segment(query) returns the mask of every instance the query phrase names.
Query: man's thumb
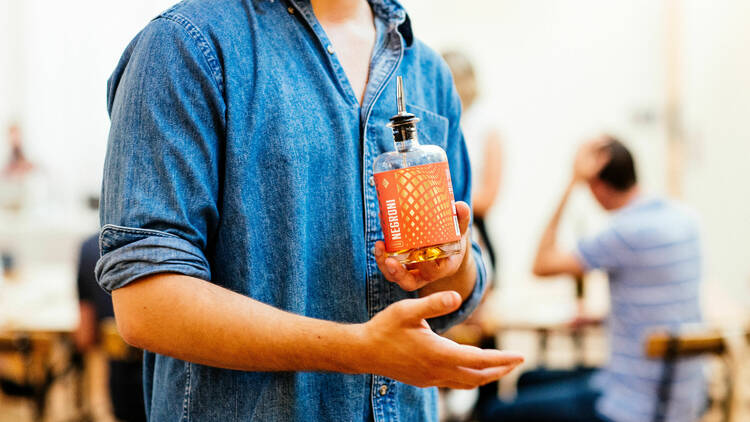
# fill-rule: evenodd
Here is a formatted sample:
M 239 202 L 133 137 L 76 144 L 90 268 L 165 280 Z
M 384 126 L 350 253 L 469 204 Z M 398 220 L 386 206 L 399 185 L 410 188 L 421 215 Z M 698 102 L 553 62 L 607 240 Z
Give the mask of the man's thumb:
M 457 217 L 459 224 L 460 233 L 464 234 L 468 226 L 471 219 L 471 209 L 468 204 L 462 201 L 457 201 L 455 204 L 456 207 Z
M 432 294 L 422 298 L 404 301 L 407 307 L 406 311 L 412 317 L 418 318 L 419 320 L 437 317 L 453 312 L 461 305 L 461 297 L 456 291 L 445 291 Z

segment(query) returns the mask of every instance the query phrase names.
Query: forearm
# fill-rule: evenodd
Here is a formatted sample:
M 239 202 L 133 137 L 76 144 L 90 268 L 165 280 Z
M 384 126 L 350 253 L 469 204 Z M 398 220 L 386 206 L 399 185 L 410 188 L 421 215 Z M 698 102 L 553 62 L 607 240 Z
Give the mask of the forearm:
M 479 180 L 475 181 L 475 188 L 472 197 L 472 208 L 475 216 L 485 217 L 493 204 L 498 194 L 502 175 L 502 157 L 500 136 L 496 131 L 492 131 L 485 140 L 483 165 L 481 175 Z
M 487 214 L 493 203 L 496 193 L 494 192 L 489 192 L 482 189 L 477 191 L 472 197 L 472 210 L 474 215 L 478 217 L 484 218 Z
M 196 363 L 223 368 L 250 371 L 331 371 L 351 373 L 364 372 L 352 356 L 361 356 L 362 338 L 359 326 L 343 324 L 309 318 L 289 313 L 199 279 L 175 274 L 157 274 L 112 292 L 118 326 L 125 340 L 134 345 L 157 353 Z
M 571 180 L 566 189 L 552 217 L 548 223 L 542 235 L 538 248 L 534 263 L 534 272 L 542 276 L 545 271 L 546 264 L 550 256 L 554 254 L 557 250 L 557 234 L 561 217 L 570 196 L 575 186 L 575 181 Z

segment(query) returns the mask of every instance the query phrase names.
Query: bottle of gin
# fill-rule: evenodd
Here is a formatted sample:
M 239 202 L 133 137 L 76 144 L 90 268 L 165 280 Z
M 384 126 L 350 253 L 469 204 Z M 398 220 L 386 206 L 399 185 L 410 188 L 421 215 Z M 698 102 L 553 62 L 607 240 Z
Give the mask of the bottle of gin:
M 383 153 L 374 160 L 374 177 L 377 190 L 381 222 L 387 254 L 403 264 L 422 262 L 446 257 L 460 252 L 460 233 L 446 152 L 436 145 L 419 145 L 416 124 L 419 120 L 416 115 L 406 112 L 402 76 L 397 76 L 397 99 L 398 113 L 391 118 L 388 125 L 393 131 L 395 151 Z

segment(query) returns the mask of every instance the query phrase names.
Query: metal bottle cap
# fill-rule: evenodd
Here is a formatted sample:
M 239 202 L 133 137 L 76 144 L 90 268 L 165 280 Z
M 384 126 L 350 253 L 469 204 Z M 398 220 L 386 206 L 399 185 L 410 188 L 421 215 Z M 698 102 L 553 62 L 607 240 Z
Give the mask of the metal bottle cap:
M 386 125 L 392 128 L 395 143 L 413 139 L 416 137 L 416 123 L 420 120 L 415 115 L 406 111 L 405 102 L 405 97 L 402 76 L 397 76 L 397 114 L 390 118 L 390 122 Z

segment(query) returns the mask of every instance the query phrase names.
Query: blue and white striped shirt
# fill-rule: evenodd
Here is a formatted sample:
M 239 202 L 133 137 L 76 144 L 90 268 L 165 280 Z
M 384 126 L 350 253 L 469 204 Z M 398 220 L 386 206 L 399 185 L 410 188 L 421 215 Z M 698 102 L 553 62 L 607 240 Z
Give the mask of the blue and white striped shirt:
M 580 241 L 578 247 L 579 256 L 587 270 L 600 269 L 608 273 L 610 282 L 611 310 L 609 325 L 610 330 L 611 356 L 608 365 L 600 371 L 594 381 L 604 392 L 597 403 L 597 410 L 604 416 L 617 422 L 641 422 L 651 420 L 656 408 L 658 387 L 663 365 L 661 361 L 645 357 L 645 340 L 648 334 L 657 329 L 676 329 L 682 325 L 701 322 L 699 287 L 701 276 L 701 252 L 698 225 L 692 214 L 677 204 L 665 200 L 652 198 L 640 198 L 615 213 L 609 227 L 594 237 Z M 702 359 L 692 358 L 688 360 L 680 360 L 676 366 L 667 418 L 669 422 L 697 421 L 705 403 L 705 384 Z

